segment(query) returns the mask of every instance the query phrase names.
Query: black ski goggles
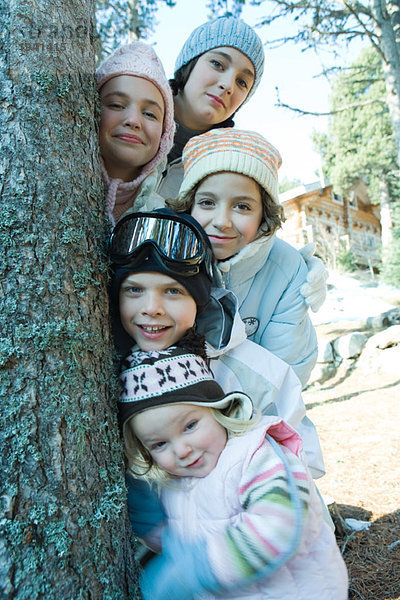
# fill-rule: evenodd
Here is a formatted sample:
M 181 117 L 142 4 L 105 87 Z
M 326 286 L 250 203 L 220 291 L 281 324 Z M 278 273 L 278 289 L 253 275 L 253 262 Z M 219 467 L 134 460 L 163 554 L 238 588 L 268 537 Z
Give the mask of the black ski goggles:
M 177 215 L 164 214 L 160 211 L 152 213 L 132 213 L 122 218 L 115 227 L 110 239 L 110 250 L 112 262 L 118 265 L 130 265 L 136 267 L 146 254 L 146 250 L 154 250 L 167 268 L 173 273 L 190 276 L 199 273 L 201 265 L 211 280 L 213 273 L 212 268 L 213 258 L 211 249 L 204 241 L 201 234 L 193 225 Z

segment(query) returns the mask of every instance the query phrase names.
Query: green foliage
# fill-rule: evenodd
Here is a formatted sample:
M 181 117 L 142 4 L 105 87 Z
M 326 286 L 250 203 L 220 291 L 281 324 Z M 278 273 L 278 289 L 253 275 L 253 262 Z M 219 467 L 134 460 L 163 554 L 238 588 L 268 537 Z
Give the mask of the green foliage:
M 336 259 L 337 265 L 340 271 L 345 272 L 353 272 L 356 270 L 356 266 L 354 256 L 352 252 L 342 240 L 340 243 L 340 248 L 337 254 Z
M 301 185 L 301 181 L 300 180 L 295 178 L 291 180 L 286 177 L 283 177 L 281 181 L 279 183 L 279 193 L 282 193 L 289 190 Z
M 400 287 L 400 201 L 398 201 L 393 212 L 393 216 L 394 226 L 392 232 L 392 241 L 390 245 L 382 251 L 382 267 L 380 275 L 382 280 L 387 283 L 395 286 Z
M 387 283 L 395 286 L 400 287 L 400 236 L 395 238 L 389 248 L 385 249 L 383 252 L 382 260 L 381 279 Z
M 209 8 L 213 17 L 222 16 L 232 16 L 239 17 L 241 13 L 242 9 L 246 3 L 246 0 L 231 0 L 231 2 L 228 0 L 209 0 L 207 4 L 207 8 Z M 252 4 L 252 2 L 249 3 Z
M 107 54 L 122 44 L 127 43 L 133 39 L 145 39 L 154 31 L 155 17 L 160 3 L 163 3 L 171 7 L 175 5 L 175 0 L 96 0 L 95 5 L 95 11 L 98 33 L 100 38 L 101 52 L 98 54 Z
M 165 4 L 170 7 L 175 6 L 177 0 L 95 0 L 95 12 L 101 48 L 98 55 L 108 54 L 122 44 L 127 43 L 133 39 L 146 39 L 154 31 L 157 24 L 156 16 L 160 4 Z M 247 0 L 209 0 L 206 5 L 210 12 L 210 17 L 233 15 L 238 18 Z
M 360 56 L 347 70 L 340 73 L 333 83 L 331 95 L 331 114 L 328 134 L 314 134 L 313 142 L 323 156 L 324 168 L 336 191 L 344 195 L 357 177 L 361 177 L 368 183 L 371 200 L 379 203 L 379 183 L 383 178 L 389 186 L 397 168 L 397 156 L 394 135 L 388 108 L 385 99 L 385 86 L 382 73 L 380 56 L 374 49 L 370 48 L 361 52 Z

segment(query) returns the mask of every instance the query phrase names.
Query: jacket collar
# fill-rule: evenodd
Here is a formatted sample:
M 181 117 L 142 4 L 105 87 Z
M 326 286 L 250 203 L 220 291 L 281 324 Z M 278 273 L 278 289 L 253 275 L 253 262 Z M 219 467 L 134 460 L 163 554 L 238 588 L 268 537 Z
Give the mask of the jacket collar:
M 266 261 L 275 242 L 276 234 L 269 236 L 264 236 L 255 240 L 246 246 L 238 253 L 229 259 L 222 261 L 217 264 L 217 270 L 225 287 L 235 290 L 245 282 L 253 279 L 260 270 Z

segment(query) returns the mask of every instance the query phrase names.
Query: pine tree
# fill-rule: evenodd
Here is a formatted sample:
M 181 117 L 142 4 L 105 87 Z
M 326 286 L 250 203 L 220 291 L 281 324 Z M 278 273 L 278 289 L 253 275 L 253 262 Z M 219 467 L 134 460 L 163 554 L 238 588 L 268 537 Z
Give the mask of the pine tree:
M 331 112 L 328 134 L 314 135 L 314 141 L 323 157 L 326 172 L 338 193 L 346 194 L 356 178 L 361 177 L 368 183 L 371 200 L 375 203 L 380 203 L 381 211 L 382 238 L 385 246 L 391 243 L 392 212 L 397 196 L 394 192 L 398 179 L 397 159 L 394 135 L 386 100 L 384 83 L 379 56 L 373 49 L 369 48 L 362 51 L 358 59 L 350 66 L 349 70 L 339 74 L 333 83 L 331 95 Z

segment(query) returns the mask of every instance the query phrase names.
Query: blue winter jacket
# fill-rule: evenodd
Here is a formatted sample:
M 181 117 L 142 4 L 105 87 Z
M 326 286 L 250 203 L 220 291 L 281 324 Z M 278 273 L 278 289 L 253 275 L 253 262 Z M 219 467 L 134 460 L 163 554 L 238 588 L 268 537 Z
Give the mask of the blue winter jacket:
M 304 387 L 316 362 L 317 356 L 317 340 L 316 333 L 308 314 L 307 306 L 299 290 L 307 275 L 307 267 L 299 252 L 290 245 L 274 236 L 263 237 L 250 243 L 232 258 L 219 262 L 217 266 L 217 284 L 233 291 L 238 298 L 240 315 L 246 325 L 246 331 L 249 339 L 266 348 L 292 366 Z

